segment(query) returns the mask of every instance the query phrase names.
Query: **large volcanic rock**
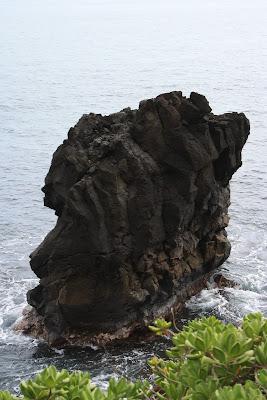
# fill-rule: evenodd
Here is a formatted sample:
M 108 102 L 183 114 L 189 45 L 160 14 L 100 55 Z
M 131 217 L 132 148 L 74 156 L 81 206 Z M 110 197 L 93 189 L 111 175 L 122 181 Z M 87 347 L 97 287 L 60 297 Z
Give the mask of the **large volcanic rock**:
M 179 92 L 172 92 L 141 102 L 138 110 L 125 109 L 120 112 L 106 116 L 95 114 L 84 115 L 74 128 L 69 129 L 68 138 L 56 151 L 43 189 L 45 196 L 44 204 L 55 210 L 58 217 L 57 224 L 31 256 L 31 268 L 40 279 L 40 285 L 28 292 L 28 301 L 43 318 L 45 328 L 51 341 L 59 337 L 86 332 L 93 335 L 102 332 L 116 333 L 122 331 L 126 336 L 134 328 L 145 325 L 159 315 L 166 315 L 171 308 L 175 309 L 191 295 L 201 288 L 210 271 L 222 264 L 229 256 L 230 246 L 225 229 L 228 223 L 229 181 L 234 173 L 241 165 L 241 151 L 249 133 L 249 123 L 244 114 L 230 113 L 214 116 L 205 97 L 193 92 L 188 100 Z

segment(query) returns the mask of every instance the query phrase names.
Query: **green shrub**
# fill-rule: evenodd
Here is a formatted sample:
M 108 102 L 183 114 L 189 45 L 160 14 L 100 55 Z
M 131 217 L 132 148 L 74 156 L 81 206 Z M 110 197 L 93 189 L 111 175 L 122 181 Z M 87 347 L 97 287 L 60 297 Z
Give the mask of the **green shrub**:
M 111 378 L 107 391 L 104 391 L 92 384 L 88 373 L 76 372 L 70 373 L 65 370 L 59 372 L 53 367 L 48 368 L 31 380 L 20 384 L 21 395 L 20 399 L 27 400 L 110 400 L 128 399 L 179 400 L 255 400 L 267 399 L 267 320 L 259 313 L 254 313 L 245 317 L 240 328 L 230 324 L 225 324 L 213 317 L 204 318 L 190 322 L 181 332 L 175 333 L 170 332 L 170 323 L 158 318 L 150 329 L 158 335 L 172 335 L 173 347 L 167 351 L 168 358 L 164 360 L 154 356 L 149 362 L 153 373 L 151 383 L 144 381 L 130 382 L 123 378 L 117 381 Z M 0 392 L 0 400 L 14 400 L 19 399 L 6 392 Z

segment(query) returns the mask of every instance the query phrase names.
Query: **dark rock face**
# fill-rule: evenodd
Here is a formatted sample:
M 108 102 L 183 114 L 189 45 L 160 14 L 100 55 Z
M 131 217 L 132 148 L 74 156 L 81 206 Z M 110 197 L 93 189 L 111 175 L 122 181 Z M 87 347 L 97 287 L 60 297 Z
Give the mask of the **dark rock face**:
M 54 154 L 51 166 L 43 190 L 45 194 L 45 205 L 55 210 L 58 219 L 57 224 L 31 256 L 31 267 L 40 280 L 39 286 L 28 292 L 28 301 L 42 317 L 51 340 L 73 331 L 86 331 L 93 335 L 102 332 L 115 332 L 121 329 L 129 332 L 135 327 L 144 325 L 159 315 L 166 315 L 172 307 L 176 308 L 200 288 L 208 273 L 226 260 L 230 252 L 230 246 L 225 230 L 228 224 L 229 182 L 233 174 L 241 165 L 241 151 L 249 133 L 249 123 L 244 114 L 230 113 L 219 116 L 213 115 L 205 97 L 192 92 L 189 99 L 183 97 L 181 92 L 172 92 L 141 102 L 138 110 L 125 109 L 118 113 L 107 116 L 92 114 L 84 115 L 74 128 L 69 129 L 68 137 Z

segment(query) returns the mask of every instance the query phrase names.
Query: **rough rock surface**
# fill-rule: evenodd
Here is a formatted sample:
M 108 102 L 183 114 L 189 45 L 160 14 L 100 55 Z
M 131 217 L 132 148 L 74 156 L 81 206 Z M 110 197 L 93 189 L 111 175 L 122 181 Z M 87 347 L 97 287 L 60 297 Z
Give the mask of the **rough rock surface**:
M 244 114 L 230 113 L 214 116 L 205 97 L 192 92 L 189 99 L 183 97 L 181 92 L 170 92 L 140 103 L 138 110 L 125 109 L 120 112 L 106 116 L 91 113 L 82 117 L 74 128 L 69 129 L 68 138 L 56 151 L 43 188 L 45 195 L 44 204 L 55 210 L 58 219 L 57 224 L 31 256 L 31 268 L 40 279 L 40 285 L 28 292 L 28 301 L 41 316 L 50 341 L 85 332 L 91 335 L 122 332 L 125 337 L 135 328 L 144 326 L 157 316 L 168 314 L 172 308 L 177 309 L 191 295 L 200 289 L 209 273 L 225 261 L 231 252 L 225 229 L 229 222 L 228 209 L 230 199 L 229 182 L 233 174 L 241 165 L 241 151 L 249 133 L 249 123 Z

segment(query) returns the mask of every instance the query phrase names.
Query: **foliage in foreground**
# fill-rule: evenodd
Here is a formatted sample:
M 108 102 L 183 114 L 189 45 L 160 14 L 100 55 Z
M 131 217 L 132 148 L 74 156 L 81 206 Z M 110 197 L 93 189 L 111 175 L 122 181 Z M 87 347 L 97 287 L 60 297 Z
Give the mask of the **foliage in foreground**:
M 149 328 L 159 335 L 172 335 L 173 347 L 167 351 L 168 358 L 164 360 L 154 356 L 149 362 L 153 372 L 153 382 L 142 381 L 130 382 L 123 378 L 117 381 L 111 378 L 107 391 L 103 391 L 91 383 L 89 374 L 80 372 L 69 373 L 65 369 L 59 372 L 53 367 L 48 368 L 28 382 L 22 382 L 20 386 L 21 396 L 16 397 L 7 392 L 0 392 L 0 400 L 15 400 L 19 399 L 28 400 L 105 400 L 134 399 L 173 400 L 256 400 L 267 399 L 267 320 L 259 313 L 253 313 L 244 318 L 241 326 L 237 328 L 231 324 L 225 325 L 214 317 L 204 318 L 190 322 L 181 332 L 173 334 L 170 330 L 170 323 L 160 319 L 155 321 L 154 326 Z

